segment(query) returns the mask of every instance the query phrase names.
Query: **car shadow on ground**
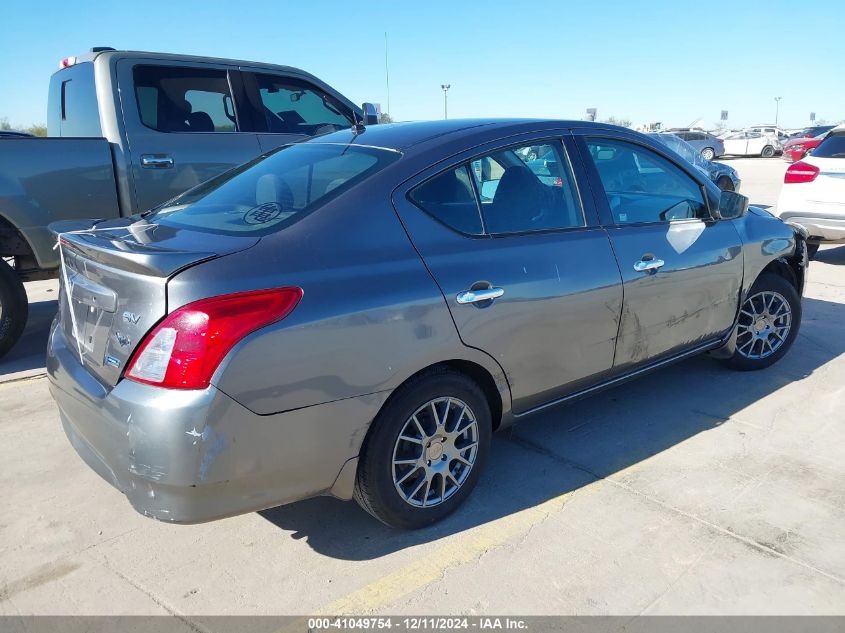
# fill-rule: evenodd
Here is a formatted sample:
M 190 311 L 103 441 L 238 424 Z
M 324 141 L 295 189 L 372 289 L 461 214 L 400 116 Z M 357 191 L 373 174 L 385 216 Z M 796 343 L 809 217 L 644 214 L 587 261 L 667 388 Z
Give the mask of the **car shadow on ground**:
M 814 259 L 817 261 L 829 264 L 837 265 L 838 264 L 845 264 L 845 246 L 841 246 L 836 248 L 823 248 L 818 251 Z M 811 269 L 811 275 L 812 273 L 812 267 Z
M 306 539 L 312 549 L 327 556 L 349 560 L 368 560 L 469 529 L 537 505 L 611 475 L 701 433 L 713 429 L 738 412 L 791 383 L 806 378 L 823 365 L 845 353 L 845 304 L 806 298 L 803 302 L 804 315 L 800 334 L 790 352 L 777 364 L 759 372 L 734 372 L 708 356 L 697 357 L 587 399 L 555 408 L 494 436 L 490 460 L 477 488 L 460 509 L 442 522 L 425 529 L 411 532 L 391 529 L 376 521 L 353 503 L 322 497 L 260 512 L 261 516 L 298 539 Z
M 0 361 L 0 380 L 6 375 L 44 368 L 48 336 L 51 323 L 57 312 L 57 303 L 55 299 L 29 302 L 29 316 L 26 327 L 19 341 Z

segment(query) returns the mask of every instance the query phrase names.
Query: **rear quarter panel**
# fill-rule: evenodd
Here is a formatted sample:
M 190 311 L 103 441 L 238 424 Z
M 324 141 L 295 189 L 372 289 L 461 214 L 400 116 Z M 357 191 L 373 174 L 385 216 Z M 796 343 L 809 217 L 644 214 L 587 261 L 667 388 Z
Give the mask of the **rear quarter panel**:
M 28 139 L 5 139 L 0 142 L 0 217 L 19 230 L 33 251 L 40 267 L 46 269 L 56 268 L 59 264 L 57 252 L 52 249 L 55 240 L 46 227 L 49 223 L 61 220 L 89 218 L 110 218 L 119 214 L 110 146 L 105 139 L 71 138 L 32 138 Z
M 202 297 L 260 288 L 299 286 L 305 291 L 299 306 L 286 319 L 249 336 L 231 352 L 211 382 L 255 413 L 268 414 L 394 389 L 413 374 L 430 365 L 447 360 L 469 360 L 486 368 L 498 386 L 506 413 L 510 405 L 505 379 L 498 365 L 486 355 L 462 345 L 442 295 L 413 247 L 389 203 L 389 186 L 382 191 L 371 180 L 277 234 L 266 237 L 254 248 L 191 268 L 172 279 L 168 285 L 169 310 Z

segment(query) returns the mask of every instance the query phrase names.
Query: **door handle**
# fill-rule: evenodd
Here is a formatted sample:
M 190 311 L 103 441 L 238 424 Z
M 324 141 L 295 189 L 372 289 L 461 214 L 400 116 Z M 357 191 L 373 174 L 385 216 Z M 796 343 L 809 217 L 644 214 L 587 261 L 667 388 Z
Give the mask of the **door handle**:
M 497 287 L 491 287 L 483 289 L 471 290 L 458 293 L 456 299 L 459 304 L 467 304 L 485 301 L 493 300 L 504 295 L 504 289 Z
M 141 156 L 141 165 L 143 168 L 154 169 L 163 169 L 172 168 L 175 163 L 174 159 L 170 156 L 165 154 L 145 154 Z
M 636 272 L 648 272 L 655 271 L 665 265 L 664 260 L 655 258 L 653 257 L 655 256 L 645 255 L 642 260 L 636 262 L 633 267 Z

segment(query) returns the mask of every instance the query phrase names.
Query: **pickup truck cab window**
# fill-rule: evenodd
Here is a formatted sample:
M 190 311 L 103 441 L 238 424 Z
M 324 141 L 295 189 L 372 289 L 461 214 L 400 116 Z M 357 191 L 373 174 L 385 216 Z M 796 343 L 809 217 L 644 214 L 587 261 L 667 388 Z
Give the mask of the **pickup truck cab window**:
M 134 85 L 141 121 L 146 127 L 162 132 L 234 132 L 238 130 L 229 81 L 225 70 L 188 68 L 169 66 L 142 66 L 134 68 Z
M 665 222 L 694 219 L 709 220 L 710 216 L 701 185 L 676 165 L 651 150 L 639 145 L 615 139 L 587 139 L 587 146 L 603 186 L 614 221 L 616 225 Z
M 333 98 L 311 85 L 292 78 L 262 74 L 256 75 L 263 116 L 268 133 L 315 135 L 333 132 L 350 127 L 353 123 L 352 112 Z

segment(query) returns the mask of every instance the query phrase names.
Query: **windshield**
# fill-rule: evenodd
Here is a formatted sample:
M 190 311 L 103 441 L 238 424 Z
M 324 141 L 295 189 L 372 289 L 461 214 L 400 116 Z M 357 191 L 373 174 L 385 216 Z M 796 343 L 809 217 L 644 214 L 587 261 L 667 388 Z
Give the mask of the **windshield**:
M 305 143 L 285 146 L 199 185 L 159 207 L 146 216 L 149 222 L 219 234 L 243 236 L 262 236 L 281 230 L 398 159 L 401 154 L 391 150 L 350 145 Z

